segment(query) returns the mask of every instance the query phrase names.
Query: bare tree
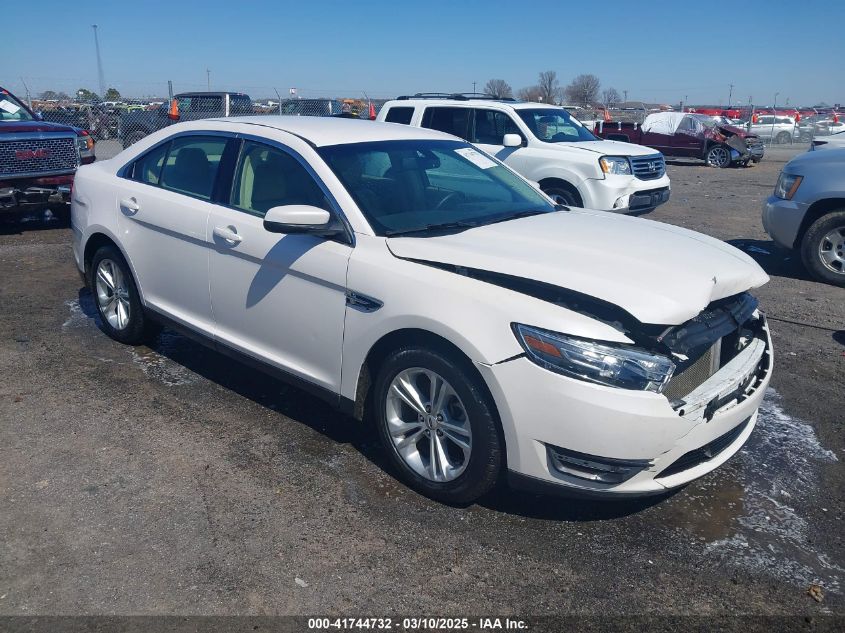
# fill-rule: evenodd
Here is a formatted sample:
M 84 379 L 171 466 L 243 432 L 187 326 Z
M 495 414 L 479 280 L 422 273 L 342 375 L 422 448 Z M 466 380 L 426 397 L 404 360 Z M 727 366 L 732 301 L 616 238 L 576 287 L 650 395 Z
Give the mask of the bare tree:
M 509 98 L 513 97 L 513 92 L 511 87 L 504 79 L 491 79 L 486 84 L 484 90 L 486 93 L 498 98 Z
M 535 85 L 536 86 L 531 86 L 520 89 L 517 94 L 518 99 L 523 101 L 536 102 L 540 101 L 542 97 L 542 92 L 539 86 Z
M 618 105 L 621 101 L 621 97 L 618 91 L 614 87 L 610 87 L 602 91 L 601 95 L 602 99 L 602 102 L 606 108 L 611 108 Z
M 573 104 L 580 104 L 587 105 L 598 100 L 600 84 L 600 80 L 595 75 L 589 74 L 582 74 L 574 78 L 570 84 L 565 89 L 565 94 L 568 101 Z
M 556 103 L 560 93 L 559 84 L 556 72 L 551 70 L 540 72 L 539 76 L 538 87 L 543 101 L 547 103 Z

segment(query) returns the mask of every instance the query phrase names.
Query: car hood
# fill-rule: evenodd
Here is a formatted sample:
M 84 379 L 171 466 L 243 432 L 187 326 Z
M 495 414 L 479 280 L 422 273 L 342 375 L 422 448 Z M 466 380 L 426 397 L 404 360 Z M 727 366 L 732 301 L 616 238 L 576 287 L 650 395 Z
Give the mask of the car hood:
M 637 156 L 654 155 L 658 150 L 643 146 L 620 141 L 602 140 L 595 141 L 585 141 L 554 143 L 546 143 L 550 148 L 567 149 L 573 148 L 594 153 L 598 155 L 625 156 Z
M 739 250 L 719 240 L 685 229 L 653 221 L 605 212 L 579 209 L 551 213 L 483 226 L 444 236 L 387 238 L 387 246 L 395 256 L 411 260 L 458 266 L 539 281 L 594 297 L 621 307 L 643 323 L 677 325 L 691 319 L 712 302 L 765 284 L 769 278 L 754 260 Z
M 78 132 L 78 128 L 62 124 L 44 121 L 2 121 L 0 124 L 0 133 L 33 133 L 56 132 Z

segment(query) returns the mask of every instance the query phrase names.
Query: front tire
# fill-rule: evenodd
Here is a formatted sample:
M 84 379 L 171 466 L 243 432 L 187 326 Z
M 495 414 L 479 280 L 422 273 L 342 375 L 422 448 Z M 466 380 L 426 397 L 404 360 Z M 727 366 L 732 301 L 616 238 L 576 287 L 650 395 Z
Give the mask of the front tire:
M 423 495 L 445 503 L 462 505 L 475 501 L 491 490 L 498 482 L 504 463 L 503 443 L 494 407 L 480 379 L 472 373 L 469 366 L 437 350 L 416 346 L 407 346 L 392 352 L 383 363 L 375 380 L 373 404 L 380 440 L 391 464 L 401 480 Z
M 801 248 L 801 256 L 807 270 L 818 280 L 838 286 L 845 287 L 845 209 L 832 212 L 816 220 L 809 228 L 802 239 Z
M 786 144 L 791 142 L 792 136 L 787 132 L 780 132 L 776 137 L 775 142 L 779 144 Z
M 716 168 L 726 168 L 730 166 L 731 162 L 731 157 L 729 148 L 723 145 L 714 145 L 709 148 L 705 158 L 707 165 Z
M 92 258 L 90 272 L 90 285 L 93 291 L 95 303 L 105 333 L 116 341 L 126 344 L 135 345 L 142 343 L 155 328 L 145 317 L 137 288 L 129 268 L 124 258 L 117 248 L 108 244 L 98 249 Z
M 557 185 L 552 185 L 542 189 L 545 194 L 551 198 L 555 203 L 569 207 L 579 207 L 583 206 L 579 196 L 569 189 L 565 187 Z

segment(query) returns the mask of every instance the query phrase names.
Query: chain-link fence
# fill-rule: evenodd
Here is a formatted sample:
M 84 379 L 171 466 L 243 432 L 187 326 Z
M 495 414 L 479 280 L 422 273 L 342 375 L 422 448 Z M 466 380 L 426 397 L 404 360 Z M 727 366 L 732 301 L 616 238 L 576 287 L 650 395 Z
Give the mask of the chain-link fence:
M 121 97 L 110 90 L 107 94 L 112 100 L 101 98 L 87 90 L 78 90 L 72 95 L 48 91 L 29 98 L 32 108 L 46 120 L 75 126 L 89 131 L 97 142 L 96 151 L 98 158 L 108 158 L 153 132 L 176 122 L 216 117 L 252 115 L 278 115 L 325 116 L 372 118 L 378 113 L 387 97 L 371 98 L 362 94 L 344 96 L 344 91 L 312 91 L 281 98 L 276 90 L 264 87 L 238 92 L 218 92 L 199 90 L 156 97 L 134 98 Z M 722 126 L 736 127 L 768 144 L 810 144 L 814 138 L 831 134 L 845 129 L 835 108 L 798 110 L 738 108 L 687 108 L 698 118 Z M 572 115 L 590 127 L 629 124 L 641 126 L 649 116 L 667 109 L 642 104 L 634 107 L 567 107 Z M 258 94 L 274 93 L 274 97 L 254 97 Z

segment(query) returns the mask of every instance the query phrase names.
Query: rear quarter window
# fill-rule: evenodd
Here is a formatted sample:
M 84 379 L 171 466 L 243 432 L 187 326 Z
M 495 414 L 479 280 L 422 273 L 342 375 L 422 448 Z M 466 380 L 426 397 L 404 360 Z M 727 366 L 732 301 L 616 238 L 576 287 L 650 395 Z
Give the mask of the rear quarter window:
M 469 123 L 473 110 L 469 108 L 441 107 L 428 107 L 423 114 L 422 127 L 433 129 L 457 136 L 463 139 L 468 139 L 469 133 Z
M 402 106 L 398 107 L 391 107 L 387 112 L 385 119 L 386 122 L 390 122 L 404 124 L 410 124 L 413 115 L 414 109 L 413 107 L 405 107 Z

